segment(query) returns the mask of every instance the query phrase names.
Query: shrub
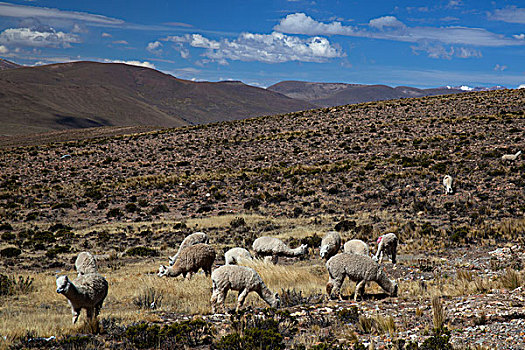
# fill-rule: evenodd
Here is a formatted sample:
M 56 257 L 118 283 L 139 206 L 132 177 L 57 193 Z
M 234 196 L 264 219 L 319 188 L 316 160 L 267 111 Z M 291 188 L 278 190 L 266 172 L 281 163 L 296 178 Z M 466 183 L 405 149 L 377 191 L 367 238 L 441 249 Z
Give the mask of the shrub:
M 169 212 L 169 208 L 164 204 L 159 204 L 152 208 L 151 213 L 152 215 L 156 215 L 165 212 Z
M 252 198 L 250 199 L 244 203 L 244 209 L 248 210 L 252 209 L 256 209 L 260 206 L 261 202 L 259 199 L 255 198 Z
M 359 321 L 359 317 L 358 310 L 356 306 L 350 306 L 349 308 L 345 308 L 338 311 L 337 312 L 337 318 L 342 321 L 348 323 L 356 323 Z
M 230 223 L 230 227 L 233 229 L 238 228 L 236 227 L 246 226 L 246 222 L 245 222 L 244 218 L 240 217 L 235 217 Z
M 8 232 L 4 232 L 6 233 L 2 233 L 1 237 L 3 241 L 8 241 L 12 240 L 16 238 L 16 235 L 14 233 Z
M 18 279 L 13 276 L 8 276 L 0 273 L 0 295 L 27 294 L 34 290 L 33 282 L 33 278 L 27 277 L 18 276 Z
M 89 188 L 85 190 L 84 196 L 90 198 L 94 200 L 99 200 L 103 198 L 104 197 L 102 193 L 99 189 L 95 188 Z
M 67 202 L 61 202 L 54 204 L 51 208 L 52 210 L 61 209 L 69 209 L 73 208 L 73 205 L 71 203 Z
M 356 222 L 352 220 L 342 220 L 335 225 L 335 230 L 339 232 L 345 232 L 356 228 Z
M 69 252 L 69 247 L 67 246 L 62 246 L 58 245 L 54 247 L 45 252 L 46 257 L 51 258 L 49 259 L 54 258 L 59 254 L 65 253 Z
M 138 247 L 133 247 L 127 250 L 126 255 L 130 256 L 151 257 L 158 256 L 158 252 L 155 249 L 147 247 L 141 246 L 136 246 Z
M 156 309 L 161 307 L 163 296 L 161 292 L 158 292 L 154 287 L 150 287 L 143 290 L 132 302 L 139 308 L 144 309 Z
M 107 216 L 108 218 L 113 217 L 121 217 L 123 215 L 122 211 L 118 208 L 113 208 L 108 211 Z
M 300 243 L 302 244 L 306 244 L 310 247 L 319 247 L 321 243 L 322 239 L 322 238 L 315 233 L 311 236 L 308 236 L 301 239 Z
M 147 323 L 139 323 L 128 327 L 123 333 L 121 338 L 128 340 L 136 348 L 142 349 L 155 348 L 190 348 L 201 347 L 205 345 L 211 344 L 211 329 L 207 323 L 201 319 L 197 319 L 189 321 L 184 321 L 175 323 L 161 327 L 157 325 L 150 325 Z
M 51 232 L 56 232 L 60 230 L 68 230 L 68 231 L 72 229 L 70 226 L 65 225 L 61 223 L 57 223 L 53 225 L 49 228 L 50 233 Z
M 0 252 L 0 256 L 6 258 L 11 258 L 19 256 L 22 252 L 21 249 L 20 249 L 16 247 L 9 247 L 2 249 Z
M 138 211 L 138 206 L 134 203 L 127 203 L 125 206 L 125 210 L 128 212 L 132 213 Z
M 0 226 L 0 230 L 5 231 L 12 231 L 13 229 L 12 225 L 9 223 L 1 223 Z

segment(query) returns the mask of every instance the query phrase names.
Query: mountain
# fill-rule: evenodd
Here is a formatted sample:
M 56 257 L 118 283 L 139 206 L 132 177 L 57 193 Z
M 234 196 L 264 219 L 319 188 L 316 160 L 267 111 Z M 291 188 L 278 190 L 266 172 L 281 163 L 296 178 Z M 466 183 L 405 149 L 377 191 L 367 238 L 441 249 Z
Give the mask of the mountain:
M 4 59 L 0 58 L 0 71 L 5 70 L 18 68 L 22 66 L 12 62 L 8 61 Z
M 282 81 L 267 88 L 268 90 L 280 93 L 292 98 L 307 101 L 318 106 L 327 107 L 350 104 L 382 100 L 428 96 L 460 93 L 465 91 L 458 88 L 443 87 L 428 89 L 420 89 L 411 87 L 401 86 L 395 88 L 384 85 L 367 85 L 355 84 L 333 83 L 321 83 L 294 81 Z
M 240 119 L 265 115 L 270 115 L 315 108 L 316 106 L 301 100 L 295 100 L 278 93 L 236 82 L 195 82 L 179 79 L 152 69 L 122 64 L 87 62 L 73 62 L 34 67 L 25 67 L 0 71 L 0 135 L 12 135 L 80 128 L 106 126 L 149 126 L 174 127 Z

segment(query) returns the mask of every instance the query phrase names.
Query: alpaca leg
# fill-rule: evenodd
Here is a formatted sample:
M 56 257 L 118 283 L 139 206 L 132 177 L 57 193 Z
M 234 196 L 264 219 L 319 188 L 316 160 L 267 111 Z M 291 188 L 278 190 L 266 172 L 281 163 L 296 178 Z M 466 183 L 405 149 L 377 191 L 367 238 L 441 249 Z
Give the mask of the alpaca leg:
M 378 264 L 381 264 L 383 259 L 383 251 L 381 251 L 379 255 L 378 262 Z
M 244 303 L 248 293 L 249 292 L 248 289 L 245 288 L 239 295 L 238 297 L 238 301 L 236 309 L 236 313 L 241 308 Z
M 225 309 L 225 299 L 228 292 L 228 289 L 223 289 L 225 290 L 219 291 L 217 293 L 216 302 L 222 309 L 223 312 Z
M 215 314 L 217 310 L 216 309 L 217 301 L 219 293 L 217 289 L 214 289 L 210 300 L 211 305 L 212 309 L 212 313 Z
M 358 295 L 361 295 L 362 299 L 364 299 L 364 291 L 366 282 L 367 281 L 363 280 L 356 284 L 356 286 L 354 296 L 354 301 L 358 301 L 357 300 Z
M 98 317 L 99 314 L 103 304 L 103 301 L 99 302 L 99 303 L 95 305 L 95 317 Z
M 89 308 L 86 308 L 87 318 L 90 322 L 93 318 L 94 314 L 94 307 L 88 307 Z
M 343 278 L 336 278 L 332 279 L 333 289 L 335 296 L 338 297 L 339 300 L 342 300 L 341 289 L 344 280 L 344 276 Z
M 79 307 L 78 309 L 72 308 L 72 322 L 74 325 L 77 321 L 81 311 L 81 310 Z

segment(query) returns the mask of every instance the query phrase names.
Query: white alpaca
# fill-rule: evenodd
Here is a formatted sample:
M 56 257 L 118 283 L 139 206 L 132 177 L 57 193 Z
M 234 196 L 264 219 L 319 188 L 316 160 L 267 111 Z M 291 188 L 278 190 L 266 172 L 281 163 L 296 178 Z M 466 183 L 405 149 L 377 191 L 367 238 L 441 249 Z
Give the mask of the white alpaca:
M 252 247 L 257 255 L 267 257 L 265 258 L 270 258 L 273 263 L 277 262 L 279 256 L 285 256 L 294 257 L 301 256 L 305 254 L 307 250 L 307 246 L 308 245 L 304 244 L 299 247 L 292 249 L 287 246 L 283 241 L 277 238 L 267 236 L 263 236 L 255 240 Z
M 506 154 L 501 157 L 502 161 L 514 161 L 518 158 L 521 153 L 521 151 L 519 151 L 515 154 Z
M 184 248 L 201 243 L 209 244 L 209 239 L 208 235 L 202 232 L 197 232 L 187 236 L 182 242 L 177 252 L 174 256 L 169 257 L 169 266 L 173 266 L 179 255 L 182 251 Z
M 74 325 L 77 321 L 82 308 L 86 309 L 88 320 L 98 316 L 104 300 L 108 292 L 108 284 L 104 277 L 97 273 L 79 275 L 72 283 L 67 276 L 57 276 L 56 281 L 57 293 L 62 294 L 68 299 L 68 302 L 71 307 L 73 317 L 72 319 Z
M 344 244 L 344 252 L 347 253 L 357 254 L 362 255 L 369 256 L 370 254 L 369 247 L 364 241 L 357 239 L 352 239 Z
M 251 261 L 252 257 L 249 251 L 244 248 L 239 247 L 235 247 L 228 250 L 225 254 L 225 265 L 232 265 L 241 263 L 243 261 Z
M 449 175 L 445 175 L 443 179 L 443 185 L 445 189 L 445 193 L 448 194 L 452 194 L 453 192 L 453 178 Z
M 371 281 L 375 281 L 386 291 L 392 296 L 396 296 L 398 291 L 398 286 L 396 282 L 389 279 L 378 263 L 368 256 L 345 253 L 340 253 L 328 260 L 326 264 L 329 274 L 329 281 L 326 286 L 327 295 L 331 296 L 333 290 L 340 300 L 341 298 L 340 290 L 346 276 L 352 281 L 356 282 L 356 286 L 355 290 L 354 299 L 356 301 L 358 296 L 364 294 L 366 282 Z
M 234 290 L 239 291 L 238 300 L 236 310 L 237 311 L 241 308 L 248 294 L 253 291 L 257 293 L 269 305 L 275 308 L 279 307 L 280 303 L 279 295 L 270 291 L 263 281 L 259 274 L 253 269 L 248 267 L 235 265 L 224 265 L 213 271 L 211 276 L 213 289 L 212 296 L 210 300 L 212 307 L 212 312 L 216 313 L 218 304 L 224 309 L 224 301 L 229 290 Z
M 320 248 L 320 254 L 321 258 L 327 260 L 333 256 L 333 255 L 337 254 L 340 248 L 342 241 L 341 237 L 339 233 L 335 231 L 331 231 L 326 233 L 322 240 Z
M 372 258 L 380 264 L 382 263 L 383 257 L 385 254 L 390 256 L 391 260 L 394 265 L 396 264 L 396 258 L 397 252 L 398 240 L 397 236 L 393 233 L 387 233 L 387 234 L 380 236 L 377 241 L 378 245 L 378 249 L 376 255 Z

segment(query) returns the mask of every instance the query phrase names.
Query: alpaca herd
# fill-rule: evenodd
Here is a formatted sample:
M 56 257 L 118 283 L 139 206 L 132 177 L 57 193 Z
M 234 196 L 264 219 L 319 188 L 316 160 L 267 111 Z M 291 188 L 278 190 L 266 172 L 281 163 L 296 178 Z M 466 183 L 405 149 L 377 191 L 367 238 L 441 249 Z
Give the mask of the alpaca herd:
M 210 300 L 213 313 L 224 309 L 224 301 L 229 290 L 239 291 L 236 310 L 242 307 L 249 292 L 255 292 L 270 306 L 275 308 L 280 306 L 279 294 L 271 292 L 257 272 L 252 268 L 238 265 L 253 260 L 252 254 L 246 248 L 236 247 L 226 251 L 224 257 L 225 265 L 212 270 L 216 257 L 215 249 L 209 244 L 209 237 L 205 233 L 197 232 L 186 237 L 176 255 L 169 258 L 169 266 L 160 265 L 157 276 L 162 277 L 190 276 L 202 269 L 207 277 L 211 274 L 212 286 L 212 295 Z M 341 298 L 340 289 L 345 277 L 356 283 L 354 300 L 363 295 L 366 282 L 375 281 L 391 296 L 397 295 L 397 282 L 388 279 L 380 264 L 384 255 L 390 256 L 394 265 L 397 246 L 397 237 L 392 233 L 381 236 L 378 240 L 379 245 L 377 254 L 371 258 L 367 243 L 360 240 L 351 240 L 345 243 L 343 252 L 338 252 L 342 247 L 342 240 L 339 232 L 331 231 L 324 236 L 320 248 L 320 257 L 326 261 L 329 278 L 326 288 L 328 296 Z M 78 275 L 72 282 L 67 276 L 56 276 L 57 293 L 65 295 L 71 307 L 74 324 L 78 319 L 81 309 L 86 309 L 88 319 L 96 318 L 108 293 L 108 284 L 105 278 L 98 273 L 95 256 L 88 252 L 80 252 L 74 264 Z M 296 257 L 307 253 L 307 245 L 292 249 L 278 238 L 264 236 L 255 240 L 252 247 L 256 257 L 269 258 L 275 263 L 281 256 Z

